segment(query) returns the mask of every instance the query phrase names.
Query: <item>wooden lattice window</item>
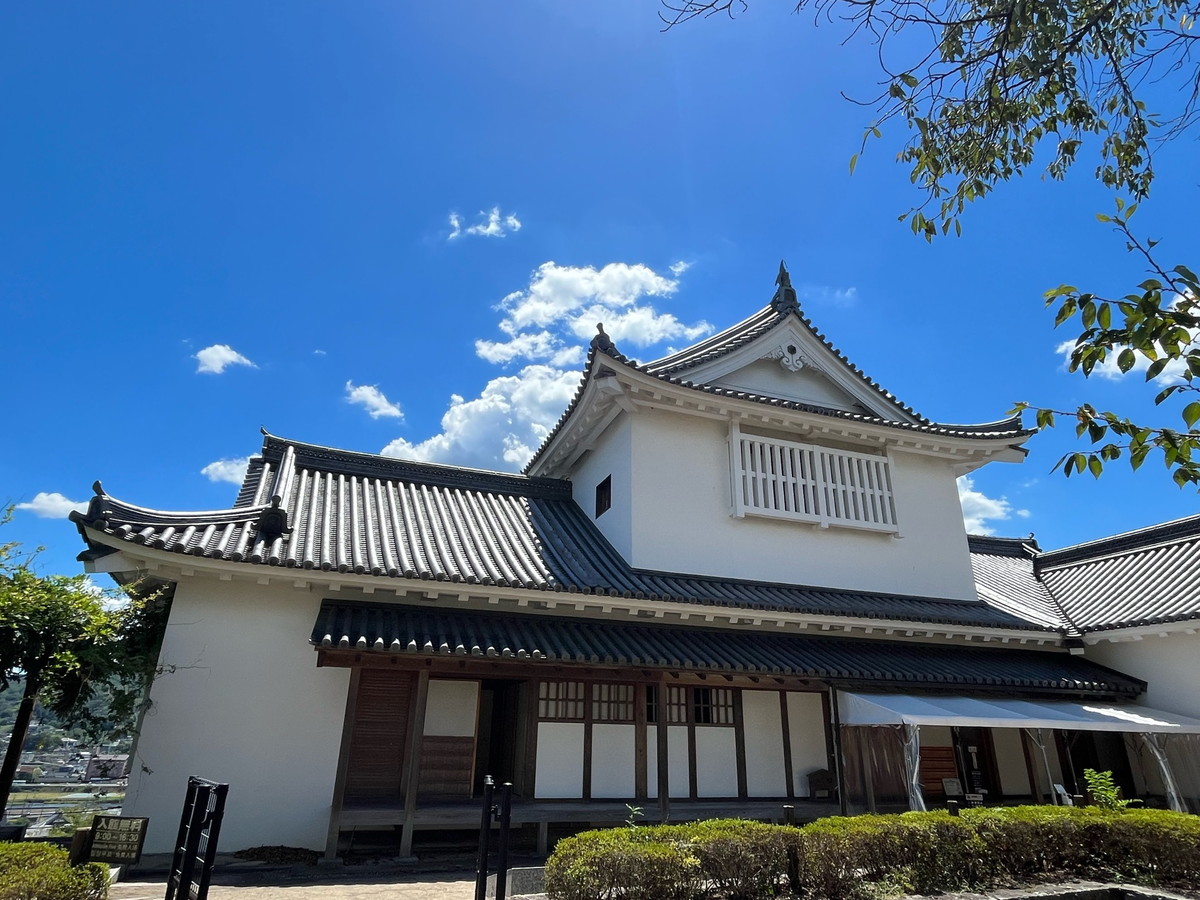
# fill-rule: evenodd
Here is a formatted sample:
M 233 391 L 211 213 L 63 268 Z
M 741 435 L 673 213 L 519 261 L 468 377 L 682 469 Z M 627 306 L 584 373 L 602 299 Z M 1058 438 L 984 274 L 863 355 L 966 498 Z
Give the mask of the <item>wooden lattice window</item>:
M 734 689 L 705 687 L 667 686 L 667 723 L 673 725 L 697 724 L 730 726 L 734 725 Z M 646 724 L 658 724 L 657 706 L 658 687 L 650 684 L 646 689 Z
M 667 701 L 667 724 L 686 724 L 688 720 L 687 688 L 680 686 L 668 686 Z
M 695 724 L 712 725 L 734 725 L 734 715 L 733 690 L 726 688 L 694 687 L 692 691 L 692 701 L 691 708 Z
M 632 722 L 634 718 L 634 687 L 630 684 L 597 684 L 592 685 L 592 717 L 594 721 L 619 722 Z
M 571 681 L 557 682 L 544 682 L 539 683 L 539 698 L 538 711 L 539 719 L 550 721 L 582 721 L 584 717 L 586 696 L 584 683 Z
M 735 514 L 766 516 L 818 523 L 823 527 L 834 525 L 894 533 L 898 532 L 890 462 L 886 456 L 826 448 L 821 446 L 743 433 L 736 426 L 731 440 Z

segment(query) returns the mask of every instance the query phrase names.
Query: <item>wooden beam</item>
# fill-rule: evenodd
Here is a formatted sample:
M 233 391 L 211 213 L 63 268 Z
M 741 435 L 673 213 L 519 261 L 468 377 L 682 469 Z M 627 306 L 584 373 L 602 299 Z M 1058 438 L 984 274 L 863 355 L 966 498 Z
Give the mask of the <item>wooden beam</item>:
M 330 860 L 336 859 L 340 828 L 340 819 L 344 798 L 350 748 L 356 711 L 359 685 L 361 674 L 359 670 L 352 670 L 350 676 L 332 800 L 331 811 L 325 851 L 325 859 Z
M 412 853 L 412 843 L 419 785 L 421 745 L 428 698 L 429 680 L 429 670 L 422 670 L 418 675 L 417 686 L 411 706 L 410 729 L 406 763 L 403 773 L 402 784 L 405 805 L 404 818 L 401 835 L 400 857 L 410 857 Z

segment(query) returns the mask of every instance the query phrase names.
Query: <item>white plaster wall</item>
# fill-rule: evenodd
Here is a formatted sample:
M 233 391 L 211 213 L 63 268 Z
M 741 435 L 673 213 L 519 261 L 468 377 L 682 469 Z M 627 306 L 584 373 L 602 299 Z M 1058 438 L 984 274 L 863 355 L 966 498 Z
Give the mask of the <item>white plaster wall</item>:
M 748 796 L 754 797 L 780 797 L 786 795 L 786 774 L 785 770 L 780 693 L 772 691 L 743 691 L 742 695 Z
M 828 768 L 828 759 L 822 697 L 818 693 L 788 692 L 787 701 L 794 784 L 793 789 L 797 797 L 809 797 L 809 791 L 807 777 L 811 772 Z
M 635 795 L 635 769 L 636 761 L 635 726 L 631 724 L 597 724 L 592 725 L 592 766 L 591 797 L 596 798 L 629 798 Z
M 1001 792 L 1006 795 L 1029 795 L 1030 789 L 1020 729 L 1004 728 L 992 729 L 993 741 L 1000 781 Z
M 900 452 L 893 456 L 893 486 L 901 537 L 837 527 L 822 529 L 814 525 L 750 516 L 732 517 L 727 424 L 656 409 L 632 417 L 632 564 L 643 568 L 801 584 L 963 599 L 976 598 L 954 473 L 947 461 Z
M 538 724 L 537 745 L 535 763 L 535 786 L 534 797 L 539 798 L 581 798 L 583 781 L 584 723 L 543 722 Z
M 1134 641 L 1104 642 L 1086 648 L 1086 657 L 1093 661 L 1147 681 L 1149 689 L 1139 702 L 1151 707 L 1200 718 L 1200 693 L 1197 689 L 1199 667 L 1196 660 L 1200 657 L 1200 634 L 1188 634 L 1184 632 L 1174 632 L 1161 636 L 1150 636 Z
M 697 779 L 697 793 L 699 797 L 736 797 L 738 793 L 735 729 L 731 727 L 709 726 L 695 726 Z
M 632 559 L 632 517 L 631 426 L 629 416 L 621 415 L 603 433 L 592 450 L 577 463 L 570 475 L 573 500 L 595 524 L 617 551 L 628 561 Z M 595 515 L 595 491 L 598 484 L 607 476 L 611 476 L 612 506 L 597 519 Z
M 156 679 L 134 758 L 124 814 L 150 817 L 145 853 L 171 852 L 190 774 L 230 784 L 220 843 L 223 852 L 274 843 L 322 850 L 326 843 L 350 672 L 343 668 L 317 668 L 315 653 L 308 639 L 321 602 L 320 595 L 285 587 L 269 587 L 186 577 L 178 584 L 159 659 L 166 672 Z
M 668 756 L 668 787 L 671 797 L 686 798 L 690 795 L 687 726 L 669 726 L 667 730 Z M 647 779 L 648 797 L 658 798 L 657 739 L 656 726 L 652 725 L 647 728 Z
M 478 714 L 479 683 L 474 681 L 442 680 L 430 679 L 429 683 L 426 713 L 423 734 L 431 736 L 475 737 Z

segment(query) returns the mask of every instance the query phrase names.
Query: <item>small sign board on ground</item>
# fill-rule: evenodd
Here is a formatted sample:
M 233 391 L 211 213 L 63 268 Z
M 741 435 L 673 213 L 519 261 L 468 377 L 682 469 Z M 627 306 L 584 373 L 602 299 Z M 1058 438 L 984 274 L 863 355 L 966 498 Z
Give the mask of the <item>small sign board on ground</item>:
M 92 862 L 102 862 L 126 865 L 137 863 L 140 859 L 148 825 L 148 817 L 130 817 L 110 815 L 95 815 L 91 828 L 91 841 L 88 859 Z

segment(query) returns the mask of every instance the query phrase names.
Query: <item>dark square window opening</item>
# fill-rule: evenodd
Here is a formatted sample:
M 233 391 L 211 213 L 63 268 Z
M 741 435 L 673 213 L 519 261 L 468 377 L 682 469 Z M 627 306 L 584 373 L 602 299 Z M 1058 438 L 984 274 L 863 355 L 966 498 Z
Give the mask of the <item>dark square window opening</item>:
M 612 496 L 611 475 L 606 477 L 596 486 L 595 499 L 595 517 L 598 518 L 612 506 Z

